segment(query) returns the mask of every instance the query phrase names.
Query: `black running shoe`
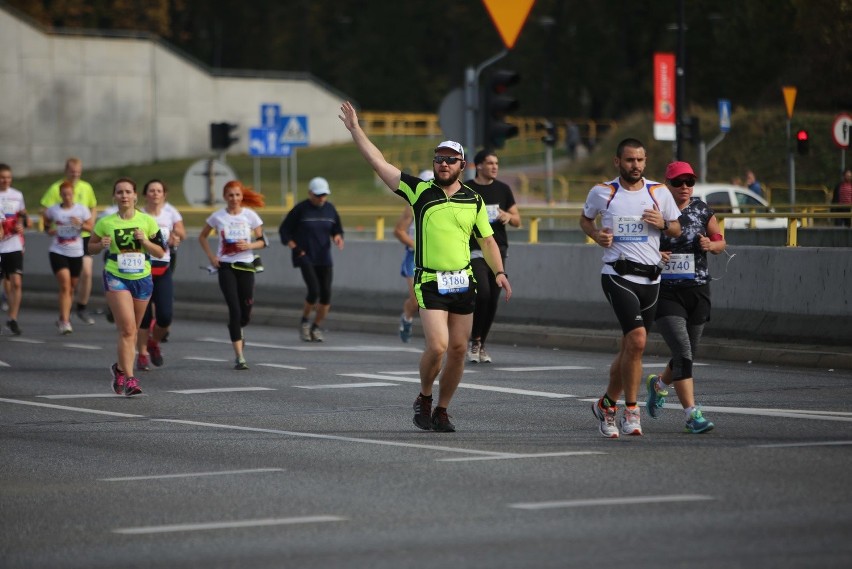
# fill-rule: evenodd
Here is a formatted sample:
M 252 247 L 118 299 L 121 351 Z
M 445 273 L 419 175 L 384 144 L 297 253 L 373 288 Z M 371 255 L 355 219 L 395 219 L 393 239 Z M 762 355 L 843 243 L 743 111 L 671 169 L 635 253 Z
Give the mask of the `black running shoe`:
M 419 429 L 428 430 L 432 429 L 431 410 L 432 398 L 425 398 L 420 395 L 419 394 L 413 405 L 414 413 L 413 422 Z
M 455 432 L 455 428 L 450 420 L 446 409 L 436 408 L 432 416 L 431 422 L 432 424 L 432 430 L 439 432 Z
M 14 335 L 19 335 L 23 334 L 16 320 L 8 320 L 6 324 L 9 329 L 13 334 Z

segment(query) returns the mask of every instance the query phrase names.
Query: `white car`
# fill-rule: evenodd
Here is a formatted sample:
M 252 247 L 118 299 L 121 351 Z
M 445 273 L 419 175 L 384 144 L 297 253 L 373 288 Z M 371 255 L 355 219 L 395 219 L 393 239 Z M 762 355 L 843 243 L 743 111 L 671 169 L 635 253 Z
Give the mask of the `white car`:
M 699 198 L 709 205 L 722 219 L 726 213 L 747 213 L 752 212 L 765 213 L 774 211 L 765 199 L 744 187 L 727 184 L 699 184 L 695 186 L 693 195 Z M 765 218 L 759 217 L 754 220 L 756 229 L 777 228 L 787 228 L 787 221 L 785 217 L 771 218 Z M 739 218 L 724 218 L 724 229 L 745 229 L 749 228 L 750 219 L 745 217 Z

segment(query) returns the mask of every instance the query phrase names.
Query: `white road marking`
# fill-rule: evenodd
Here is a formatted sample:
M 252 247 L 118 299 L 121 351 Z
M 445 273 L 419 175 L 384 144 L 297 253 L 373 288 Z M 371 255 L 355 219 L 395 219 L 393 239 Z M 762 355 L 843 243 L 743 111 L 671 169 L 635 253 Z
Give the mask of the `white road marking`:
M 188 360 L 198 361 L 217 362 L 222 362 L 229 361 L 228 359 L 218 358 L 201 357 L 195 356 L 184 356 L 183 359 Z
M 257 387 L 236 387 L 232 388 L 218 388 L 198 389 L 176 390 L 169 390 L 170 393 L 187 394 L 197 394 L 216 393 L 239 392 L 266 391 L 277 390 L 273 388 Z
M 3 361 L 0 361 L 0 367 L 11 367 L 10 364 L 7 363 Z
M 773 417 L 777 418 L 810 419 L 848 422 L 852 422 L 852 413 L 840 413 L 816 411 L 800 410 L 790 410 L 759 408 L 750 408 L 707 406 L 701 405 L 702 411 L 722 413 Z M 584 398 L 579 401 L 590 402 L 597 401 L 597 398 Z M 672 407 L 672 411 L 681 411 L 679 404 L 675 403 Z M 623 400 L 619 400 L 618 404 L 623 405 Z M 646 404 L 639 402 L 640 407 Z M 670 408 L 668 403 L 666 409 Z
M 273 349 L 299 351 L 323 351 L 346 352 L 401 352 L 422 353 L 423 349 L 395 346 L 360 345 L 346 346 L 338 346 L 327 344 L 323 342 L 306 342 L 301 345 L 289 345 L 271 344 L 245 341 L 245 346 Z M 231 342 L 223 339 L 206 337 L 208 338 L 198 338 L 197 341 L 225 344 L 231 344 Z
M 398 386 L 398 383 L 376 382 L 365 382 L 363 383 L 333 384 L 317 385 L 296 385 L 292 387 L 307 389 L 325 389 L 348 388 L 380 387 L 389 386 Z
M 152 421 L 223 429 L 241 431 L 274 434 L 297 437 L 319 439 L 344 442 L 353 442 L 357 443 L 408 448 L 416 448 L 462 454 L 473 454 L 487 456 L 505 456 L 509 453 L 501 452 L 485 451 L 444 446 L 361 438 L 332 435 L 250 427 L 174 419 L 152 419 Z
M 594 506 L 618 506 L 632 504 L 643 504 L 677 502 L 700 501 L 714 500 L 714 497 L 703 495 L 672 495 L 668 496 L 627 497 L 619 498 L 609 498 L 540 502 L 521 503 L 509 504 L 508 507 L 519 509 L 532 510 L 538 510 L 560 508 L 585 507 Z
M 88 350 L 99 350 L 103 349 L 102 346 L 96 345 L 85 344 L 67 343 L 63 343 L 62 345 L 69 348 Z
M 255 365 L 260 366 L 285 369 L 298 370 L 305 370 L 306 368 L 304 367 L 288 365 L 281 364 L 267 363 L 260 363 Z
M 460 457 L 437 459 L 437 461 L 452 462 L 495 460 L 538 458 L 570 456 L 599 455 L 603 455 L 608 453 L 596 451 L 566 451 L 564 452 L 534 453 L 526 454 L 506 454 L 502 456 L 486 457 Z
M 10 342 L 14 342 L 34 344 L 44 344 L 46 341 L 29 338 L 19 337 L 8 338 Z
M 0 398 L 0 402 L 24 405 L 73 411 L 129 418 L 146 418 L 142 415 L 130 414 L 92 409 L 73 407 L 44 403 L 12 399 Z
M 502 387 L 490 386 L 461 382 L 458 387 L 476 390 L 488 391 L 521 395 L 526 395 L 550 398 L 575 398 L 575 395 L 510 388 Z M 355 373 L 351 374 L 338 374 L 347 377 L 357 377 L 367 379 L 372 379 L 413 383 L 420 383 L 419 378 L 413 378 L 376 374 L 368 374 Z
M 258 469 L 230 470 L 223 471 L 199 472 L 177 474 L 157 475 L 105 478 L 99 479 L 99 481 L 114 482 L 168 479 L 197 477 L 248 474 L 274 472 L 284 472 L 283 468 L 262 468 Z
M 69 399 L 92 398 L 124 398 L 125 396 L 112 393 L 92 393 L 90 394 L 71 394 L 49 395 L 41 395 L 36 397 L 50 399 Z M 138 396 L 145 395 L 144 393 Z
M 800 447 L 825 446 L 843 446 L 852 445 L 852 441 L 824 441 L 820 442 L 796 443 L 780 443 L 772 444 L 752 445 L 753 448 L 777 448 Z
M 595 369 L 587 366 L 538 366 L 536 367 L 495 367 L 494 370 L 514 372 L 528 372 L 551 371 L 576 370 L 582 370 Z
M 188 524 L 165 525 L 157 526 L 122 528 L 113 530 L 114 533 L 129 535 L 136 535 L 179 532 L 239 528 L 316 523 L 347 521 L 344 517 L 328 515 L 285 518 L 273 518 L 250 520 Z

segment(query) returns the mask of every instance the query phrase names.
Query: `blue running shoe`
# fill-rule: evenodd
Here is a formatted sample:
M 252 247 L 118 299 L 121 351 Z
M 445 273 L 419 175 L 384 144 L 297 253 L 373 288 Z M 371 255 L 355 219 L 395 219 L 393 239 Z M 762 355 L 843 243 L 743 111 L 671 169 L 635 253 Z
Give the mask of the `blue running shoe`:
M 656 419 L 658 415 L 658 410 L 663 408 L 665 405 L 665 398 L 668 394 L 668 390 L 662 389 L 657 391 L 656 382 L 659 376 L 652 374 L 646 378 L 647 397 L 646 408 L 649 414 L 652 418 Z
M 703 417 L 702 412 L 698 406 L 692 412 L 686 422 L 685 432 L 693 434 L 699 434 L 711 431 L 715 425 Z
M 403 314 L 400 319 L 400 323 L 399 332 L 400 338 L 403 343 L 409 343 L 412 335 L 413 321 L 407 321 Z

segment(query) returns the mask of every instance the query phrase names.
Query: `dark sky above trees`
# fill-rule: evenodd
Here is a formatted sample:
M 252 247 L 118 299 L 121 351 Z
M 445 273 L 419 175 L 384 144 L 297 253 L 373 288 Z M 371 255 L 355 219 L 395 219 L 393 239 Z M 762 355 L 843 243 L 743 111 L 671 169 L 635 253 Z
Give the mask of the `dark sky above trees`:
M 465 67 L 476 66 L 503 50 L 503 44 L 481 0 L 460 0 L 444 3 L 422 0 L 68 0 L 6 0 L 6 4 L 51 28 L 149 31 L 211 67 L 240 69 L 308 72 L 353 97 L 365 110 L 436 112 L 443 96 L 462 84 Z M 715 108 L 717 98 L 729 98 L 735 106 L 754 108 L 782 106 L 781 85 L 798 86 L 797 110 L 852 111 L 852 0 L 685 0 L 687 102 Z M 652 55 L 658 51 L 676 52 L 678 0 L 537 0 L 512 52 L 492 67 L 518 70 L 523 77 L 515 89 L 524 115 L 614 119 L 652 105 Z

